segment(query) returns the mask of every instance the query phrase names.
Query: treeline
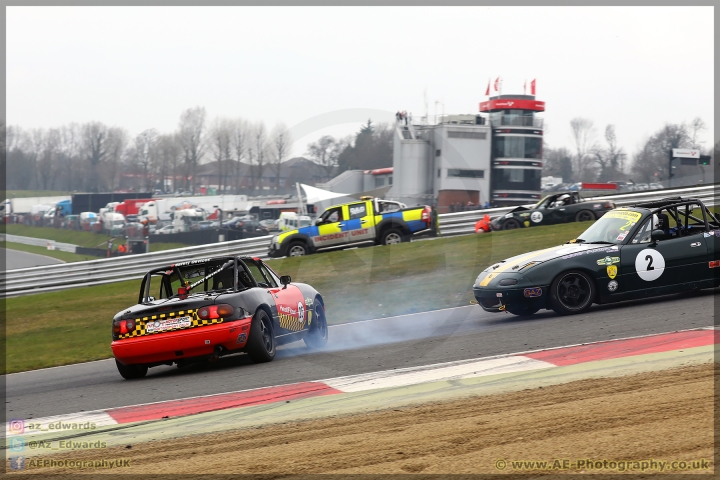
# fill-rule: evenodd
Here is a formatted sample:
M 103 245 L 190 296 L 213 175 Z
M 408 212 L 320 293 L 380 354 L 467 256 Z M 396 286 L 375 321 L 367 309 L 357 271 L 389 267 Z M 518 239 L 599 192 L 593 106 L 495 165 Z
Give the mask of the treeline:
M 208 123 L 205 108 L 195 107 L 186 110 L 181 114 L 177 130 L 167 133 L 160 133 L 154 129 L 145 130 L 132 138 L 124 128 L 108 126 L 102 122 L 76 123 L 48 129 L 26 129 L 16 126 L 8 126 L 5 133 L 6 189 L 24 189 L 86 191 L 93 192 L 132 188 L 144 191 L 165 190 L 164 179 L 173 179 L 173 190 L 195 190 L 196 184 L 193 180 L 202 161 L 217 162 L 218 184 L 223 191 L 238 191 L 243 177 L 251 177 L 251 188 L 253 192 L 267 169 L 275 171 L 277 181 L 283 161 L 287 160 L 292 142 L 287 127 L 280 122 L 269 132 L 263 122 L 251 123 L 244 119 L 217 118 Z
M 553 148 L 544 143 L 543 152 L 543 176 L 561 176 L 565 182 L 604 182 L 618 180 L 632 180 L 638 183 L 645 183 L 666 181 L 669 177 L 669 152 L 674 148 L 686 148 L 699 149 L 702 155 L 709 155 L 715 158 L 720 146 L 720 142 L 716 143 L 712 149 L 706 147 L 700 137 L 707 128 L 703 120 L 698 117 L 688 124 L 684 123 L 676 124 L 668 123 L 644 141 L 630 159 L 623 148 L 618 146 L 614 125 L 610 124 L 605 127 L 603 138 L 599 141 L 595 126 L 591 120 L 583 118 L 574 118 L 570 123 L 572 146 Z M 711 171 L 709 166 L 687 166 L 674 162 L 673 174 L 678 178 L 694 178 L 703 181 L 710 181 Z

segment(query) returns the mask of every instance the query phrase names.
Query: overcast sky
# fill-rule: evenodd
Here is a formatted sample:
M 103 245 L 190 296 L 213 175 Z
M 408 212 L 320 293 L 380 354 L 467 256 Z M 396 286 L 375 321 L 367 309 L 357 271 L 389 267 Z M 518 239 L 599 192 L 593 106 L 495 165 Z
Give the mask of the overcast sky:
M 615 123 L 619 142 L 631 155 L 641 142 L 667 122 L 689 122 L 699 116 L 707 123 L 706 146 L 712 145 L 714 101 L 714 12 L 712 7 L 112 7 L 7 7 L 7 123 L 25 128 L 56 127 L 71 122 L 97 121 L 126 128 L 132 136 L 152 127 L 163 133 L 175 130 L 183 109 L 204 105 L 210 120 L 218 116 L 263 120 L 270 129 L 278 122 L 297 127 L 293 154 L 302 156 L 308 143 L 327 133 L 339 136 L 355 132 L 369 114 L 374 122 L 391 120 L 398 109 L 424 115 L 426 95 L 429 113 L 477 113 L 490 78 L 503 77 L 503 94 L 523 93 L 523 82 L 537 78 L 537 99 L 546 101 L 546 140 L 552 147 L 571 146 L 569 121 L 578 116 L 594 120 L 600 141 L 606 124 Z

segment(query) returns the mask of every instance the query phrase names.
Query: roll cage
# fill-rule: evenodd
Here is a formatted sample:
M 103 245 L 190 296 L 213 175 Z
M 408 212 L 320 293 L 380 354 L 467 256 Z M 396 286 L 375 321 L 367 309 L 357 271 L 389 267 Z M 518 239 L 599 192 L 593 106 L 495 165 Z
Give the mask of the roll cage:
M 657 215 L 665 215 L 661 212 L 665 212 L 677 223 L 677 234 L 679 237 L 693 235 L 697 233 L 708 232 L 712 229 L 720 229 L 720 222 L 716 216 L 707 208 L 702 201 L 696 198 L 669 197 L 659 200 L 635 204 L 632 208 L 645 209 L 647 212 L 642 222 L 638 222 L 638 226 L 636 231 L 633 235 L 645 224 L 647 218 Z M 693 214 L 693 210 L 690 206 L 699 206 L 702 213 L 702 218 Z M 704 228 L 691 229 L 690 220 L 704 226 Z M 669 232 L 669 225 L 663 225 L 662 229 L 667 235 Z
M 246 262 L 258 262 L 270 269 L 266 264 L 259 259 L 248 257 L 222 256 L 186 262 L 182 262 L 168 266 L 152 269 L 144 275 L 140 288 L 138 303 L 145 303 L 155 299 L 150 296 L 151 278 L 155 275 L 162 275 L 161 287 L 165 294 L 165 298 L 171 298 L 179 295 L 178 291 L 173 293 L 172 280 L 184 279 L 183 272 L 188 272 L 194 269 L 203 268 L 202 279 L 192 284 L 184 280 L 183 286 L 186 288 L 203 283 L 203 292 L 215 292 L 234 293 L 259 286 Z M 215 277 L 224 270 L 228 273 L 232 272 L 232 277 L 226 275 Z M 207 288 L 212 280 L 212 288 Z M 225 285 L 229 280 L 230 286 Z M 265 276 L 261 268 L 260 273 Z M 187 294 L 193 294 L 189 290 Z

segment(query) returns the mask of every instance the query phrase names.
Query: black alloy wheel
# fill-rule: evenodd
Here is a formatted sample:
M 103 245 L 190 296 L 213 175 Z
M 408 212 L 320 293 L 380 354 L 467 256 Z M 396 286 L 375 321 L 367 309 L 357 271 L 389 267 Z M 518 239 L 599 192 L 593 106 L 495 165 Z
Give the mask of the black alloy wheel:
M 592 221 L 596 219 L 595 215 L 592 211 L 586 210 L 582 210 L 576 214 L 575 221 L 577 222 Z
M 595 289 L 594 282 L 584 273 L 580 271 L 569 271 L 561 274 L 553 281 L 550 291 L 553 310 L 560 315 L 577 314 L 585 311 L 592 305 L 595 295 Z
M 321 302 L 316 298 L 314 302 L 313 311 L 313 317 L 308 334 L 303 338 L 307 346 L 314 349 L 318 349 L 323 347 L 327 344 L 328 338 L 328 330 L 324 308 Z
M 513 219 L 508 219 L 503 223 L 502 230 L 509 230 L 516 229 L 520 228 L 520 224 L 517 220 Z
M 262 309 L 258 309 L 252 321 L 249 338 L 247 344 L 247 352 L 249 356 L 254 363 L 260 363 L 272 361 L 276 352 L 276 345 L 271 321 L 267 313 Z

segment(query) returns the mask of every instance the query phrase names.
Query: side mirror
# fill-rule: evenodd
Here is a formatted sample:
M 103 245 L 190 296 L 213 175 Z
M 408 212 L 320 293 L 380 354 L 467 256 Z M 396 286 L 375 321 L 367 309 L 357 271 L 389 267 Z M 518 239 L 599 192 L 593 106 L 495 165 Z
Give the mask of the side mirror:
M 283 286 L 283 290 L 284 289 L 288 286 L 287 285 L 291 283 L 291 277 L 288 275 L 282 275 L 284 276 L 280 276 L 280 281 Z
M 322 219 L 318 219 L 315 221 L 315 225 L 318 226 L 322 225 L 323 223 Z
M 656 243 L 660 240 L 664 240 L 666 236 L 664 231 L 659 229 L 658 229 L 651 231 L 651 240 L 654 242 L 652 243 Z

